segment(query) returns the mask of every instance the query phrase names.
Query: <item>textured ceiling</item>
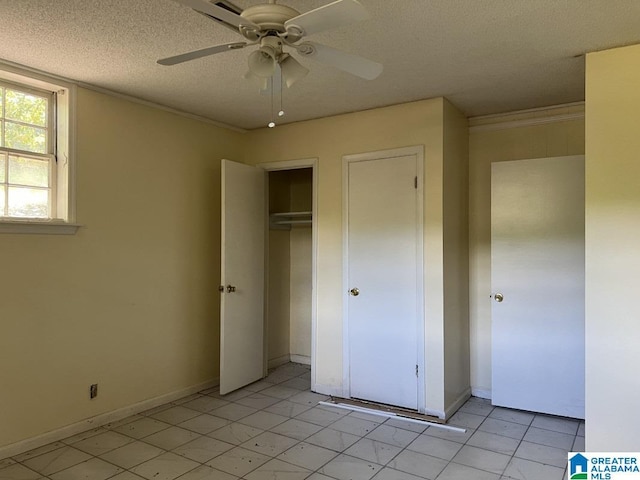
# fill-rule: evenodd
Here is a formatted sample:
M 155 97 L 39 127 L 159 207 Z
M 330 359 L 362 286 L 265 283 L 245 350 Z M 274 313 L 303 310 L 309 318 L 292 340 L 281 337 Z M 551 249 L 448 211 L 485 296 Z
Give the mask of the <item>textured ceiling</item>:
M 312 36 L 312 40 L 367 57 L 384 64 L 384 73 L 375 81 L 367 81 L 305 59 L 299 61 L 312 70 L 308 76 L 284 92 L 286 123 L 445 95 L 468 116 L 502 112 L 583 100 L 584 92 L 584 53 L 640 42 L 640 0 L 361 0 L 372 18 L 345 28 Z M 269 121 L 270 97 L 259 94 L 255 85 L 243 79 L 249 50 L 237 50 L 171 67 L 157 66 L 156 59 L 218 44 L 243 40 L 240 36 L 172 0 L 0 0 L 0 58 L 9 61 L 195 114 L 226 124 L 247 129 L 262 127 Z M 278 0 L 302 12 L 324 5 L 330 0 Z M 254 0 L 231 0 L 242 8 L 261 2 Z

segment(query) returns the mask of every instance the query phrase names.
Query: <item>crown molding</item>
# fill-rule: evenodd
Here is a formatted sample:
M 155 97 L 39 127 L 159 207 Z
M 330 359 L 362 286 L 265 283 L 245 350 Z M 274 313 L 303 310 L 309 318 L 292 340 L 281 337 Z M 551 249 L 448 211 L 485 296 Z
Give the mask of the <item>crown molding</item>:
M 500 114 L 496 114 L 473 117 L 469 117 L 469 133 L 500 130 L 542 125 L 575 120 L 581 120 L 585 118 L 585 102 L 573 102 L 559 105 L 523 110 Z

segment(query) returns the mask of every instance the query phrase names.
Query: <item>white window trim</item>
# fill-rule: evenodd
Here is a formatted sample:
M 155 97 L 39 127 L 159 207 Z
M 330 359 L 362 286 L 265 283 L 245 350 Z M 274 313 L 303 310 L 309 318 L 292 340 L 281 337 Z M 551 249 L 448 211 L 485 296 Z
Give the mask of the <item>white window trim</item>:
M 28 70 L 4 63 L 0 63 L 0 78 L 10 82 L 56 93 L 55 123 L 56 137 L 55 141 L 57 161 L 55 165 L 56 170 L 53 177 L 57 181 L 56 189 L 55 210 L 58 218 L 50 219 L 0 219 L 0 233 L 74 235 L 80 226 L 76 222 L 75 155 L 76 107 L 76 85 L 68 81 L 50 76 L 42 73 Z

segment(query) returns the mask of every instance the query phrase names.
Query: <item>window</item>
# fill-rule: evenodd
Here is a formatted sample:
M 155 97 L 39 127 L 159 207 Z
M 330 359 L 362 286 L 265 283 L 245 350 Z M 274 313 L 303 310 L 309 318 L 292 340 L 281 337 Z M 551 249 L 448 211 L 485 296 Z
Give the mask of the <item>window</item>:
M 42 218 L 47 219 L 55 217 L 55 206 L 52 200 L 55 196 L 55 185 L 52 180 L 52 163 L 55 163 L 54 144 L 52 140 L 53 122 L 51 111 L 55 100 L 51 93 L 28 90 L 23 87 L 1 82 L 0 87 L 0 216 L 5 217 L 32 218 Z
M 19 233 L 75 233 L 77 226 L 74 222 L 72 140 L 72 97 L 75 87 L 65 81 L 53 80 L 41 74 L 32 74 L 0 63 L 0 232 Z

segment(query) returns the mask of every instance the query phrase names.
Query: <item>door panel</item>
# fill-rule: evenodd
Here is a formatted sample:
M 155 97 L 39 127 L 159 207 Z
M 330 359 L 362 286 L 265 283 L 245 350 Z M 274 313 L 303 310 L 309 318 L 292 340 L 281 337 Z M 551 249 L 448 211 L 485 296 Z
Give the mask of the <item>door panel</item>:
M 418 351 L 417 285 L 418 281 L 418 220 L 417 190 L 414 182 L 417 175 L 417 157 L 409 156 L 350 162 L 348 166 L 348 230 L 347 234 L 348 264 L 348 289 L 358 288 L 358 296 L 348 295 L 348 324 L 350 397 L 416 409 L 418 381 L 416 370 Z
M 503 294 L 503 302 L 492 301 L 492 399 L 494 405 L 579 418 L 584 418 L 584 389 L 585 385 L 584 344 L 584 157 L 565 157 L 493 163 L 492 167 L 491 240 L 492 256 L 492 294 Z
M 263 377 L 264 320 L 265 184 L 265 173 L 262 169 L 226 160 L 222 160 L 221 283 L 226 290 L 221 296 L 220 393 L 225 394 L 242 387 Z M 230 286 L 235 287 L 235 291 L 228 291 Z

